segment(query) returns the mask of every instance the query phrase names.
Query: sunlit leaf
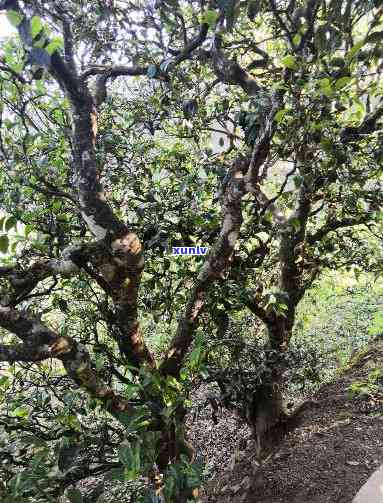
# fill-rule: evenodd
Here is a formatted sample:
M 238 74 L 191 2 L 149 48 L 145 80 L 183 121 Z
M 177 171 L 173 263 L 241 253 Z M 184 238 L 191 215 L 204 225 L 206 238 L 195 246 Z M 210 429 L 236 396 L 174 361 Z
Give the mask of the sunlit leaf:
M 297 69 L 297 64 L 295 56 L 291 55 L 288 55 L 281 59 L 281 61 L 282 65 L 290 69 Z
M 13 416 L 16 417 L 21 418 L 25 418 L 29 416 L 29 409 L 25 407 L 19 407 L 15 409 L 14 409 L 12 413 Z
M 41 31 L 43 27 L 41 19 L 37 16 L 33 16 L 31 20 L 31 34 L 33 40 Z
M 60 37 L 56 37 L 52 39 L 45 49 L 48 54 L 51 55 L 55 52 L 63 48 L 64 44 L 63 39 Z
M 9 22 L 15 27 L 19 26 L 22 21 L 24 16 L 20 13 L 14 10 L 7 10 L 6 15 L 8 19 Z
M 349 84 L 352 80 L 352 78 L 347 76 L 343 77 L 341 77 L 341 78 L 337 80 L 335 86 L 337 90 L 339 90 L 343 88 Z
M 218 12 L 214 10 L 210 9 L 211 10 L 208 10 L 202 15 L 201 22 L 207 24 L 211 27 L 214 26 L 218 18 Z

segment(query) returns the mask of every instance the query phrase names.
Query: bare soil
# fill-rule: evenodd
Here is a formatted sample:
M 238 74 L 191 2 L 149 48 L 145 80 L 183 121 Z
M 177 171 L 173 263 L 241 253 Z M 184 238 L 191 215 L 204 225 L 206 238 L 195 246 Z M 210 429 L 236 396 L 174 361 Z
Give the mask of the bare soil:
M 199 417 L 189 419 L 191 428 L 190 438 L 206 465 L 204 486 L 201 492 L 201 502 L 206 503 L 215 502 L 264 503 L 350 503 L 360 488 L 383 461 L 383 378 L 374 382 L 375 387 L 368 387 L 368 393 L 350 396 L 349 386 L 357 381 L 367 382 L 376 370 L 383 369 L 383 336 L 372 341 L 365 352 L 357 357 L 351 366 L 332 382 L 323 386 L 313 397 L 313 403 L 301 412 L 295 430 L 288 434 L 268 458 L 261 463 L 257 460 L 254 442 L 247 427 L 239 422 L 235 415 L 224 411 L 215 426 L 207 409 L 203 409 Z M 206 399 L 206 388 L 195 399 L 202 404 Z

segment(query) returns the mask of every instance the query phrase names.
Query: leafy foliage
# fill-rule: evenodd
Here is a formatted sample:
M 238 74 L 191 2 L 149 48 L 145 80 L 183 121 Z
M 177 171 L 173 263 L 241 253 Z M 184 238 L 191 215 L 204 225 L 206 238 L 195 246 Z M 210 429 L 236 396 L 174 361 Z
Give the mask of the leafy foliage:
M 141 487 L 151 485 L 146 498 L 180 502 L 196 497 L 202 468 L 194 459 L 185 437 L 184 418 L 192 389 L 205 379 L 219 383 L 223 405 L 236 408 L 249 421 L 248 408 L 263 387 L 304 394 L 347 362 L 353 350 L 382 329 L 376 290 L 367 298 L 355 284 L 352 306 L 342 297 L 344 290 L 317 281 L 328 270 L 337 277 L 380 278 L 382 271 L 382 85 L 380 81 L 382 26 L 380 1 L 287 2 L 218 0 L 203 6 L 195 0 L 138 1 L 122 7 L 119 2 L 65 2 L 8 2 L 4 7 L 15 34 L 0 42 L 0 327 L 0 422 L 2 501 L 50 501 L 64 494 L 75 503 L 91 498 L 74 486 L 84 478 L 106 474 L 113 480 Z M 203 245 L 211 251 L 207 257 L 171 256 L 171 247 Z M 337 303 L 330 302 L 335 290 Z

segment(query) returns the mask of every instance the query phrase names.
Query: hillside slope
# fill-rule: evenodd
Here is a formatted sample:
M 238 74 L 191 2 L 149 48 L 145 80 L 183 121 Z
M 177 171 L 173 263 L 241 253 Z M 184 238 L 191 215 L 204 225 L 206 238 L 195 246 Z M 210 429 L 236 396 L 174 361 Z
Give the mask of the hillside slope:
M 315 403 L 300 414 L 298 427 L 289 434 L 269 458 L 259 468 L 255 455 L 254 443 L 250 441 L 244 449 L 238 452 L 230 459 L 219 451 L 220 459 L 213 478 L 205 486 L 202 497 L 202 502 L 275 503 L 350 503 L 360 488 L 383 461 L 383 336 L 378 336 L 365 350 L 354 359 L 353 365 L 334 382 L 324 385 L 313 397 Z M 211 428 L 195 434 L 193 439 L 206 454 L 209 444 L 207 436 L 216 435 L 215 446 L 219 445 L 223 436 L 218 430 L 224 430 L 223 418 L 215 432 Z M 246 433 L 244 429 L 234 430 L 230 418 L 227 426 L 233 430 L 227 434 L 226 448 L 230 443 L 240 445 L 242 436 Z M 357 392 L 350 396 L 350 386 Z M 215 452 L 210 452 L 207 457 L 215 456 Z

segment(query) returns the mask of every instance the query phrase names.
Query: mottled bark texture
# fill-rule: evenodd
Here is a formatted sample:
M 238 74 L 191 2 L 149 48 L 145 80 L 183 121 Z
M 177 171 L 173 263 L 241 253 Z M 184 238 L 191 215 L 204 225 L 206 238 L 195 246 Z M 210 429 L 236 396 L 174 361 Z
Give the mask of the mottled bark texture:
M 137 235 L 115 215 L 106 198 L 100 179 L 101 168 L 96 162 L 97 109 L 106 97 L 106 85 L 109 78 L 118 75 L 136 75 L 146 73 L 146 68 L 108 67 L 92 67 L 79 78 L 74 58 L 69 25 L 65 28 L 65 56 L 63 60 L 57 51 L 50 57 L 47 69 L 67 95 L 72 107 L 72 142 L 74 153 L 73 164 L 77 178 L 79 209 L 84 220 L 97 241 L 97 246 L 89 246 L 71 253 L 65 262 L 36 264 L 20 279 L 20 273 L 12 273 L 13 287 L 31 292 L 38 283 L 50 275 L 74 273 L 81 269 L 89 274 L 113 301 L 113 317 L 110 333 L 117 341 L 120 351 L 130 365 L 155 367 L 155 362 L 145 343 L 138 324 L 137 301 L 141 275 L 144 265 L 142 246 Z M 177 332 L 170 345 L 160 369 L 162 375 L 178 376 L 186 354 L 190 348 L 209 287 L 216 281 L 223 278 L 229 268 L 242 223 L 242 200 L 245 194 L 251 193 L 258 197 L 260 193 L 258 185 L 259 170 L 267 157 L 274 130 L 273 117 L 281 105 L 281 93 L 275 92 L 272 98 L 272 105 L 251 152 L 237 157 L 230 170 L 222 194 L 222 222 L 219 236 L 196 279 L 178 326 Z M 102 383 L 91 369 L 88 353 L 82 345 L 71 339 L 58 336 L 35 320 L 17 313 L 10 302 L 1 310 L 0 325 L 19 336 L 25 344 L 12 347 L 2 347 L 1 356 L 9 361 L 28 358 L 33 361 L 50 356 L 61 359 L 70 376 L 93 396 L 102 399 L 111 412 L 130 410 L 130 406 Z M 240 86 L 249 96 L 255 96 L 259 88 L 253 77 L 235 62 L 227 59 L 220 48 L 220 39 L 217 35 L 209 56 L 213 68 L 219 80 L 225 84 Z M 186 444 L 183 432 L 183 411 L 181 407 L 177 414 L 178 423 L 164 433 L 161 463 L 164 467 L 169 459 L 178 459 Z M 199 34 L 176 55 L 169 68 L 173 67 L 187 58 L 205 40 L 209 27 L 202 23 Z M 30 22 L 21 10 L 17 0 L 12 0 L 4 6 L 20 12 L 23 16 L 20 34 L 27 50 L 31 49 Z M 92 96 L 87 84 L 87 76 L 99 75 L 96 95 Z M 14 301 L 20 300 L 20 291 Z
M 34 362 L 53 357 L 61 360 L 69 376 L 92 396 L 101 400 L 109 411 L 117 417 L 122 412 L 130 413 L 135 409 L 103 383 L 92 369 L 89 355 L 85 347 L 69 337 L 60 337 L 31 316 L 16 311 L 13 307 L 26 298 L 40 282 L 51 276 L 62 275 L 66 276 L 84 271 L 101 287 L 113 302 L 110 319 L 110 335 L 116 339 L 121 354 L 129 365 L 138 368 L 143 365 L 154 368 L 156 364 L 144 341 L 138 322 L 137 299 L 144 262 L 142 245 L 138 237 L 127 224 L 116 216 L 106 198 L 100 179 L 102 167 L 97 164 L 95 147 L 97 134 L 98 109 L 106 97 L 108 79 L 118 76 L 143 75 L 147 73 L 147 67 L 93 66 L 79 77 L 74 56 L 71 29 L 63 13 L 64 43 L 64 59 L 57 50 L 47 60 L 45 66 L 67 96 L 71 104 L 73 163 L 77 181 L 77 196 L 70 199 L 78 203 L 79 211 L 89 230 L 97 240 L 93 243 L 76 246 L 66 251 L 60 261 L 45 261 L 34 264 L 27 270 L 13 269 L 1 271 L 15 293 L 3 299 L 0 314 L 0 326 L 16 334 L 24 343 L 0 346 L 0 359 L 12 363 L 16 361 L 30 361 Z M 242 217 L 234 214 L 226 219 L 226 226 L 214 260 L 210 261 L 200 276 L 192 298 L 187 307 L 187 323 L 195 323 L 205 289 L 210 280 L 210 275 L 219 275 L 228 262 Z M 163 445 L 160 458 L 161 467 L 165 468 L 170 459 L 179 459 L 182 453 L 192 457 L 192 449 L 185 440 L 183 429 L 184 413 L 180 407 L 173 427 L 168 430 L 164 427 Z M 27 52 L 32 49 L 32 42 L 30 21 L 17 0 L 9 0 L 1 4 L 3 8 L 17 11 L 24 18 L 18 30 Z M 175 57 L 169 68 L 183 62 L 205 40 L 209 26 L 202 23 L 200 31 Z M 180 349 L 172 347 L 168 355 L 174 351 L 179 356 L 183 357 L 192 340 L 191 332 L 186 344 L 182 342 Z M 92 75 L 97 75 L 96 92 L 92 96 L 86 79 Z M 181 365 L 178 359 L 176 369 L 169 367 L 169 373 L 176 375 Z M 233 193 L 231 205 L 238 205 L 238 196 Z M 159 71 L 158 78 L 164 79 L 169 78 Z M 164 366 L 163 373 L 168 373 Z
M 257 80 L 253 77 L 235 61 L 227 58 L 221 49 L 222 41 L 222 36 L 216 34 L 211 52 L 211 62 L 213 70 L 220 81 L 226 84 L 241 86 L 245 93 L 250 96 L 254 96 L 259 92 L 260 88 L 256 81 Z
M 269 363 L 269 372 L 264 375 L 262 382 L 257 388 L 249 401 L 247 419 L 252 428 L 256 438 L 258 455 L 267 454 L 267 450 L 283 430 L 288 417 L 283 408 L 282 380 L 285 367 L 282 355 L 287 351 L 295 320 L 296 308 L 305 291 L 302 280 L 302 270 L 299 265 L 303 244 L 306 238 L 306 227 L 311 209 L 311 191 L 304 181 L 300 190 L 296 208 L 289 218 L 280 220 L 279 247 L 279 263 L 280 293 L 287 309 L 283 312 L 270 311 L 264 320 L 266 325 L 268 338 L 266 346 L 268 350 L 273 351 L 275 355 Z M 301 172 L 305 173 L 305 167 L 301 165 Z
M 0 307 L 0 326 L 17 336 L 24 344 L 8 345 L 0 345 L 0 361 L 6 361 L 10 363 L 17 361 L 40 361 L 47 358 L 56 358 L 62 361 L 64 367 L 70 377 L 93 397 L 102 401 L 108 411 L 117 416 L 122 412 L 132 413 L 134 409 L 129 403 L 104 384 L 95 371 L 92 370 L 89 354 L 85 346 L 68 337 L 60 336 L 46 326 L 39 320 L 28 314 L 9 307 Z
M 142 363 L 154 368 L 154 360 L 143 339 L 137 317 L 137 297 L 141 274 L 144 264 L 142 246 L 136 234 L 115 215 L 107 201 L 100 180 L 100 170 L 96 163 L 95 144 L 97 129 L 97 115 L 96 104 L 85 81 L 78 78 L 70 36 L 70 28 L 66 25 L 65 36 L 65 61 L 57 51 L 48 59 L 47 69 L 56 80 L 69 99 L 72 107 L 72 122 L 73 128 L 72 141 L 74 152 L 73 164 L 77 177 L 79 209 L 84 220 L 97 241 L 94 245 L 84 245 L 67 251 L 66 256 L 60 261 L 52 260 L 34 264 L 27 271 L 14 269 L 2 270 L 2 276 L 8 280 L 14 294 L 2 299 L 3 305 L 0 318 L 0 326 L 16 334 L 25 344 L 12 347 L 7 346 L 1 347 L 1 357 L 7 361 L 37 361 L 47 357 L 60 358 L 69 376 L 93 396 L 103 401 L 107 409 L 114 413 L 132 410 L 130 406 L 103 383 L 92 370 L 87 349 L 72 339 L 59 337 L 33 318 L 22 315 L 11 308 L 25 298 L 41 281 L 50 276 L 74 274 L 81 269 L 89 273 L 113 300 L 115 312 L 111 334 L 115 336 L 122 354 L 130 364 L 139 367 Z M 19 27 L 19 33 L 27 51 L 32 48 L 32 42 L 30 21 L 16 0 L 11 0 L 2 6 L 7 9 L 11 9 L 19 13 L 23 19 Z
M 96 147 L 98 110 L 107 96 L 108 79 L 120 76 L 146 75 L 148 68 L 144 66 L 94 65 L 79 75 L 76 65 L 70 26 L 63 13 L 64 57 L 56 50 L 44 63 L 45 68 L 58 83 L 71 104 L 73 163 L 77 181 L 77 195 L 70 200 L 78 202 L 78 210 L 96 242 L 77 246 L 64 252 L 62 260 L 36 263 L 27 270 L 11 269 L 0 272 L 9 282 L 13 295 L 3 299 L 0 314 L 0 325 L 19 337 L 24 344 L 0 346 L 0 357 L 5 361 L 37 361 L 49 357 L 59 358 L 70 376 L 93 396 L 102 400 L 108 410 L 115 414 L 121 411 L 131 412 L 131 406 L 103 384 L 91 368 L 89 356 L 85 347 L 68 337 L 60 337 L 31 316 L 19 312 L 14 309 L 40 282 L 50 276 L 75 274 L 82 270 L 101 287 L 113 303 L 110 320 L 110 336 L 114 337 L 126 362 L 135 367 L 145 366 L 155 369 L 156 363 L 145 343 L 138 321 L 137 302 L 141 276 L 144 266 L 143 247 L 137 235 L 128 224 L 117 217 L 107 200 L 101 181 L 102 166 L 97 164 Z M 178 377 L 186 355 L 191 346 L 208 291 L 215 282 L 226 278 L 242 225 L 242 199 L 247 194 L 251 194 L 259 208 L 258 219 L 268 208 L 278 224 L 280 243 L 280 289 L 286 296 L 287 310 L 285 316 L 267 310 L 255 299 L 248 303 L 250 309 L 267 325 L 269 336 L 268 347 L 282 353 L 287 348 L 295 315 L 295 309 L 303 293 L 302 274 L 297 261 L 306 232 L 306 225 L 311 206 L 310 191 L 303 182 L 296 211 L 288 220 L 278 213 L 275 201 L 268 201 L 260 186 L 260 171 L 268 156 L 274 131 L 274 116 L 283 106 L 283 91 L 268 92 L 270 99 L 270 108 L 265 111 L 252 151 L 239 154 L 230 168 L 221 196 L 222 216 L 220 232 L 196 279 L 180 319 L 177 330 L 159 370 L 162 375 Z M 275 364 L 268 380 L 249 400 L 249 422 L 254 425 L 258 441 L 283 416 L 280 383 L 282 369 Z M 255 97 L 261 89 L 254 77 L 234 60 L 226 57 L 219 33 L 220 19 L 211 49 L 203 52 L 220 83 L 240 87 L 249 97 Z M 181 406 L 176 414 L 174 427 L 163 430 L 163 447 L 160 458 L 161 466 L 165 467 L 169 459 L 178 459 L 185 448 L 183 425 L 184 410 Z M 173 51 L 172 61 L 166 60 L 166 72 L 158 66 L 157 78 L 168 81 L 171 70 L 193 54 L 207 38 L 209 25 L 203 22 L 194 38 L 185 41 L 183 49 Z M 23 16 L 18 31 L 27 52 L 33 50 L 30 21 L 17 0 L 8 0 L 0 4 L 2 8 L 15 10 Z M 91 76 L 96 76 L 96 90 L 92 96 L 87 80 Z M 216 9 L 216 2 L 210 1 L 206 8 Z M 288 80 L 289 70 L 282 72 L 282 80 Z

